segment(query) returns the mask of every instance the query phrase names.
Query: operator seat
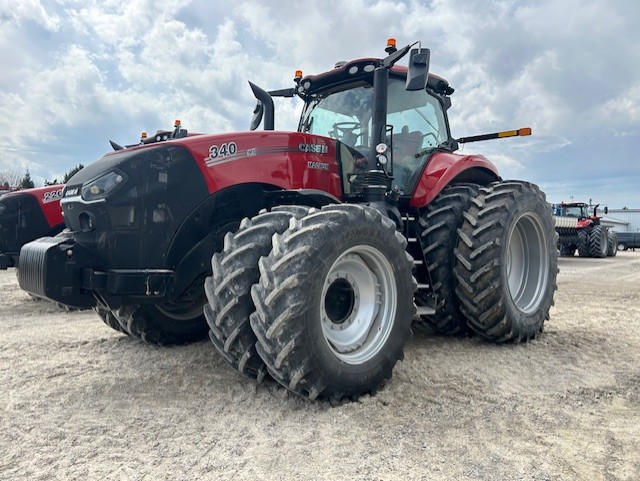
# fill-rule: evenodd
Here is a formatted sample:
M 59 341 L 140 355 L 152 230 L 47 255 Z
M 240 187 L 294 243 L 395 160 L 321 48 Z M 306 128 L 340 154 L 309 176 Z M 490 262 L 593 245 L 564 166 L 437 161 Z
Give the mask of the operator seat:
M 410 133 L 408 126 L 404 125 L 402 128 L 400 133 L 392 135 L 392 140 L 394 159 L 399 160 L 405 157 L 413 157 L 419 151 L 422 146 L 422 140 L 423 136 L 420 131 L 411 131 Z
M 420 164 L 415 157 L 415 154 L 421 149 L 423 136 L 422 132 L 418 131 L 409 131 L 408 126 L 404 125 L 400 133 L 392 135 L 392 147 L 394 167 L 394 184 L 403 189 L 410 187 L 407 185 Z

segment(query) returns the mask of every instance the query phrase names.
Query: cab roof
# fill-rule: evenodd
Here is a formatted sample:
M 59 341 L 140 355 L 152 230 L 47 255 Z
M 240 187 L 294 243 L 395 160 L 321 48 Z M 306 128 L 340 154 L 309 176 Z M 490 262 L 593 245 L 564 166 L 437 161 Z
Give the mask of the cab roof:
M 380 65 L 382 59 L 376 58 L 364 58 L 342 63 L 338 63 L 335 68 L 316 75 L 308 75 L 301 78 L 299 82 L 298 93 L 304 96 L 313 95 L 328 88 L 335 87 L 358 80 L 365 82 L 372 83 L 373 79 L 373 73 L 376 67 Z M 444 78 L 431 73 L 429 73 L 427 87 L 441 95 L 451 95 L 454 90 Z M 405 79 L 407 74 L 407 67 L 398 65 L 394 65 L 390 70 L 390 76 Z

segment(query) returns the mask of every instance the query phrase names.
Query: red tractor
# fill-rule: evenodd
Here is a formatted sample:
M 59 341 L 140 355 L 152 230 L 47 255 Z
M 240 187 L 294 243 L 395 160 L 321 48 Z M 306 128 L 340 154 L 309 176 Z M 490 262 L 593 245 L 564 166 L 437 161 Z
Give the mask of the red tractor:
M 558 247 L 561 256 L 574 256 L 576 249 L 581 257 L 603 258 L 609 256 L 615 256 L 617 252 L 617 238 L 615 233 L 601 224 L 601 218 L 597 214 L 598 205 L 592 206 L 585 203 L 560 203 L 551 206 L 555 216 L 556 230 L 559 236 Z M 609 209 L 605 207 L 603 212 L 607 213 Z
M 0 196 L 0 269 L 17 266 L 20 250 L 24 244 L 44 236 L 54 236 L 60 232 L 64 226 L 60 202 L 64 185 L 51 185 L 43 187 L 12 191 Z
M 553 219 L 543 193 L 532 183 L 502 180 L 495 166 L 482 156 L 455 154 L 460 142 L 529 134 L 529 129 L 458 139 L 451 138 L 447 114 L 453 89 L 446 80 L 428 73 L 430 50 L 410 45 L 397 50 L 390 42 L 386 58 L 366 58 L 342 63 L 318 76 L 296 73 L 294 87 L 268 92 L 250 84 L 258 100 L 249 132 L 188 136 L 113 151 L 76 174 L 65 187 L 62 205 L 69 234 L 63 238 L 43 238 L 22 248 L 19 277 L 22 289 L 75 307 L 94 307 L 114 328 L 154 344 L 183 343 L 209 337 L 224 359 L 236 370 L 261 380 L 268 376 L 303 397 L 338 400 L 375 392 L 390 375 L 410 336 L 414 315 L 443 334 L 471 331 L 496 342 L 529 340 L 542 330 L 556 290 L 557 253 Z M 304 104 L 297 132 L 274 131 L 273 97 L 299 97 Z M 408 68 L 396 63 L 408 54 Z

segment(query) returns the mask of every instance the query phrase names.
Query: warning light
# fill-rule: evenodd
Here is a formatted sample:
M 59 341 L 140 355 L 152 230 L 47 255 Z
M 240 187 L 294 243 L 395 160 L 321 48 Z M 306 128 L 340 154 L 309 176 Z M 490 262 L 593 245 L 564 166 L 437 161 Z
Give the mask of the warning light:
M 147 132 L 142 132 L 141 135 L 141 140 L 147 139 Z
M 177 119 L 176 118 L 174 128 L 177 128 L 181 126 L 181 120 Z
M 526 128 L 522 128 L 518 130 L 518 135 L 521 136 L 528 136 L 532 134 L 532 129 L 528 127 Z
M 397 51 L 396 44 L 396 39 L 394 38 L 388 38 L 387 43 L 387 47 L 386 45 L 385 51 L 390 54 L 395 52 Z
M 295 82 L 299 82 L 301 79 L 303 75 L 303 73 L 301 70 L 297 70 L 295 71 L 294 80 Z

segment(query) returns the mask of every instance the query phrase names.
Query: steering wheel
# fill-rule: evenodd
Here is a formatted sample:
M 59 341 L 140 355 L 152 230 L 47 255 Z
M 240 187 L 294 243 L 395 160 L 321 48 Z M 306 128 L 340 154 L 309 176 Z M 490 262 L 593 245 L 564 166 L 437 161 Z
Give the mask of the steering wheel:
M 356 141 L 362 134 L 362 125 L 358 122 L 344 121 L 346 122 L 337 122 L 333 124 L 331 134 L 333 138 L 340 140 L 349 145 L 355 145 Z M 360 132 L 355 132 L 356 130 L 360 130 Z

